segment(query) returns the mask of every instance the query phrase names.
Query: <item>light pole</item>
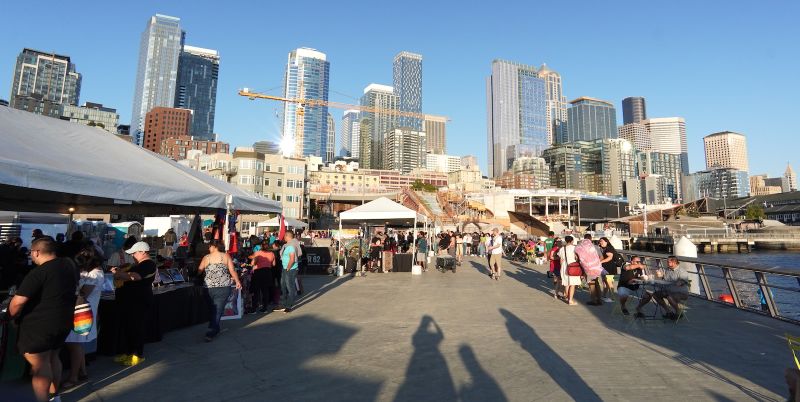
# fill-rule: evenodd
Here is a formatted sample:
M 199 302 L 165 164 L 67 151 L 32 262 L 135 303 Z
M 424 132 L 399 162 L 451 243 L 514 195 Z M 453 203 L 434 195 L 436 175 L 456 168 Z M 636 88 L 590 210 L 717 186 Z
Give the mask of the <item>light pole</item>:
M 647 214 L 646 208 L 647 204 L 639 204 L 637 205 L 642 212 L 643 216 L 643 230 L 645 235 L 647 235 L 648 231 L 648 227 Z
M 69 220 L 67 229 L 65 237 L 68 239 L 71 235 L 73 224 L 73 218 L 75 210 L 75 208 L 74 207 L 70 207 L 68 208 L 69 216 Z

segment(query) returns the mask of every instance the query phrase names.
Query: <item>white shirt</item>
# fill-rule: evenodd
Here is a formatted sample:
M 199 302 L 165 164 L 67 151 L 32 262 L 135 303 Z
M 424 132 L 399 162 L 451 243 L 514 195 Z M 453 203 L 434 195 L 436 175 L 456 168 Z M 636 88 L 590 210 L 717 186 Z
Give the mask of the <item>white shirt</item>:
M 492 238 L 490 235 L 486 242 L 486 247 L 488 251 L 489 249 L 491 254 L 493 254 L 498 255 L 503 253 L 502 246 L 502 236 L 498 235 L 494 237 L 494 243 L 492 246 Z M 496 246 L 496 248 L 490 250 L 490 246 L 491 247 L 493 247 Z
M 465 235 L 463 238 L 463 242 L 467 243 L 471 243 L 472 241 L 472 239 L 470 235 Z

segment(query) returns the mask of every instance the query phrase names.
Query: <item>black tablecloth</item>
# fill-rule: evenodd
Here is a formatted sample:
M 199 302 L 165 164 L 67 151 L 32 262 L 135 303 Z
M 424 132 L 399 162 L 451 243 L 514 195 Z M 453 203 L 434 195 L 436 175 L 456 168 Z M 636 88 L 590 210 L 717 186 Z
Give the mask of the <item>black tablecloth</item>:
M 398 253 L 393 256 L 393 268 L 392 272 L 411 272 L 413 263 L 413 254 L 407 253 Z
M 205 289 L 199 286 L 187 286 L 183 287 L 156 289 L 154 303 L 146 321 L 147 329 L 145 342 L 157 342 L 162 340 L 163 334 L 170 331 L 202 323 L 208 321 L 208 306 L 205 296 Z M 98 314 L 98 325 L 97 354 L 114 355 L 120 353 L 124 347 L 125 335 L 120 328 L 121 320 L 126 319 L 118 314 L 119 308 L 115 300 L 101 299 Z

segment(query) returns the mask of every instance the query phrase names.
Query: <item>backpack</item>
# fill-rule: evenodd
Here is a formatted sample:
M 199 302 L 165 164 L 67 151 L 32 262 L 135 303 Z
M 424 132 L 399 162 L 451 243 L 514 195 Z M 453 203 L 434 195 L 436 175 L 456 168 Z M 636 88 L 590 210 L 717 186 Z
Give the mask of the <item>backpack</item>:
M 615 251 L 612 261 L 616 266 L 620 268 L 624 266 L 625 262 L 624 258 L 620 253 L 616 252 Z

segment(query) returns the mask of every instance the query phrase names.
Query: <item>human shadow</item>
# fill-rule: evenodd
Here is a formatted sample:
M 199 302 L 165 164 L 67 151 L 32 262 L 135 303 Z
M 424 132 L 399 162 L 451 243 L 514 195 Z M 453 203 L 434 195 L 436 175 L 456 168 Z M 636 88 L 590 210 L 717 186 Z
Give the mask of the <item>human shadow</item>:
M 472 380 L 471 383 L 463 385 L 459 392 L 460 400 L 467 402 L 473 401 L 480 402 L 485 401 L 502 402 L 508 400 L 496 381 L 492 377 L 481 365 L 477 359 L 472 348 L 467 345 L 463 345 L 458 349 L 463 363 L 469 372 Z
M 168 334 L 163 341 L 152 346 L 147 360 L 133 371 L 121 371 L 107 358 L 90 368 L 92 377 L 96 379 L 86 386 L 61 397 L 65 400 L 102 399 L 118 401 L 169 400 L 311 400 L 342 401 L 375 401 L 382 381 L 339 368 L 311 366 L 310 362 L 335 356 L 357 332 L 359 328 L 311 315 L 299 315 L 275 320 L 258 322 L 243 328 L 228 331 L 210 343 L 199 343 L 182 350 L 187 335 L 191 335 L 195 328 L 186 329 Z
M 507 310 L 500 308 L 500 312 L 506 320 L 506 326 L 510 336 L 514 340 L 527 352 L 531 355 L 541 368 L 572 398 L 577 401 L 602 401 L 597 394 L 565 360 L 537 335 L 535 330 L 515 315 Z
M 453 401 L 457 399 L 456 391 L 447 362 L 438 347 L 444 339 L 444 334 L 434 319 L 428 315 L 424 315 L 421 320 L 419 327 L 412 337 L 412 343 L 414 350 L 405 374 L 404 381 L 395 397 L 394 401 L 419 401 L 423 400 L 438 401 Z
M 488 261 L 485 265 L 480 262 L 476 261 L 470 261 L 470 262 L 474 269 L 483 274 L 488 276 L 490 273 L 490 271 L 488 267 Z M 485 257 L 480 259 L 485 261 Z
M 529 287 L 540 291 L 548 295 L 552 296 L 553 288 L 553 280 L 547 277 L 547 275 L 531 269 L 519 267 L 517 267 L 517 271 L 506 271 L 506 275 L 510 278 L 514 279 Z

